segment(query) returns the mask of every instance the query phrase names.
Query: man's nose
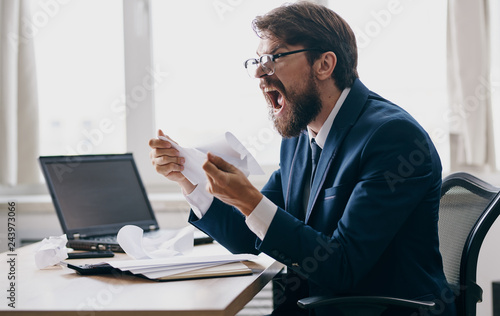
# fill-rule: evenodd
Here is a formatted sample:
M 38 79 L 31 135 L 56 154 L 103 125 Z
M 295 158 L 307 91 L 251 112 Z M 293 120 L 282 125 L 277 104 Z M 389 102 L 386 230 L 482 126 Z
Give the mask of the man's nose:
M 258 65 L 260 66 L 256 69 L 255 76 L 257 78 L 263 78 L 267 76 L 268 76 L 266 72 L 264 70 L 261 64 Z

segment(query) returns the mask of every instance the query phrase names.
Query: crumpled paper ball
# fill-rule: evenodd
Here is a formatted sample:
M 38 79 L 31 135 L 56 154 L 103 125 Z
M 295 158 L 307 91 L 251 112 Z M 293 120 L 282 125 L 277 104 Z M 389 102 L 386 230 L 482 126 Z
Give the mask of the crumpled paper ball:
M 194 228 L 190 225 L 178 230 L 156 232 L 158 233 L 153 237 L 145 237 L 143 234 L 143 229 L 134 225 L 126 225 L 121 228 L 117 235 L 117 241 L 127 255 L 135 259 L 166 258 L 190 252 L 193 248 L 194 232 Z
M 66 246 L 67 242 L 67 238 L 65 234 L 58 237 L 52 236 L 48 238 L 44 238 L 40 244 L 35 251 L 35 261 L 38 268 L 41 269 L 60 263 L 64 259 L 68 258 L 68 249 Z

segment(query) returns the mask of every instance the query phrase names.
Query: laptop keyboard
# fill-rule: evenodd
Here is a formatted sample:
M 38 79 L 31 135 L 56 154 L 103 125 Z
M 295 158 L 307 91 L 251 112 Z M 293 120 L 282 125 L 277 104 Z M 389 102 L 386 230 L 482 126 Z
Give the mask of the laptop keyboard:
M 94 237 L 91 239 L 100 242 L 105 242 L 110 243 L 117 242 L 116 235 L 108 235 L 106 236 L 102 236 Z
M 105 243 L 116 243 L 117 241 L 117 236 L 115 235 L 107 235 L 103 236 L 96 236 L 91 238 L 91 240 L 92 240 Z M 156 235 L 158 235 L 158 231 L 156 231 L 158 230 L 145 232 L 144 231 L 143 236 L 148 237 L 153 237 Z

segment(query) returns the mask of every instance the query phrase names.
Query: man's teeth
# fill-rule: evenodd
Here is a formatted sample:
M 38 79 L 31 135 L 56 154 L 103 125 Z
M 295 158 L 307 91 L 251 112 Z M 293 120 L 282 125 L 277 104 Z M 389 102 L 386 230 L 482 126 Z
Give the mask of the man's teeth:
M 271 104 L 275 111 L 275 112 L 282 108 L 283 104 L 283 97 L 279 91 L 276 88 L 272 87 L 265 86 L 264 88 L 263 86 L 263 90 L 267 95 Z
M 284 100 L 282 95 L 280 94 L 279 94 L 276 101 L 277 101 L 277 102 L 279 106 L 280 107 L 284 106 L 283 105 Z

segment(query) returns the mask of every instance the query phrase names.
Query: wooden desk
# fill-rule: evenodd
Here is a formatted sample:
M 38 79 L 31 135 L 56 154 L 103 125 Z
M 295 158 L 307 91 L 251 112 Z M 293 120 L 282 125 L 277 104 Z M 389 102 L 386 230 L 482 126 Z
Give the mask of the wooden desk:
M 66 267 L 56 266 L 41 270 L 37 269 L 34 260 L 34 250 L 37 244 L 16 249 L 16 256 L 12 256 L 10 252 L 0 254 L 0 275 L 2 287 L 0 314 L 6 312 L 15 312 L 14 315 L 70 315 L 75 316 L 126 315 L 234 315 L 242 309 L 284 266 L 262 253 L 256 263 L 247 264 L 255 271 L 253 275 L 181 281 L 157 282 L 131 276 L 115 276 L 111 275 L 93 276 L 81 276 Z M 15 274 L 16 281 L 15 298 L 15 309 L 8 306 L 10 302 L 7 298 L 10 294 L 8 277 L 12 270 Z M 105 260 L 122 260 L 130 257 L 124 254 L 118 254 L 113 258 L 65 260 L 75 264 L 103 262 Z M 195 246 L 195 252 L 228 253 L 225 249 L 217 244 Z M 15 262 L 12 269 L 8 261 L 13 258 Z

